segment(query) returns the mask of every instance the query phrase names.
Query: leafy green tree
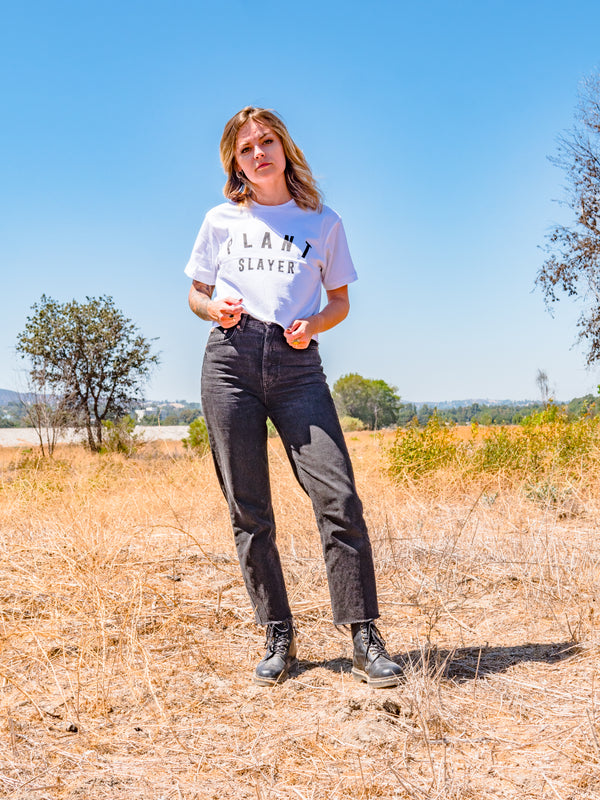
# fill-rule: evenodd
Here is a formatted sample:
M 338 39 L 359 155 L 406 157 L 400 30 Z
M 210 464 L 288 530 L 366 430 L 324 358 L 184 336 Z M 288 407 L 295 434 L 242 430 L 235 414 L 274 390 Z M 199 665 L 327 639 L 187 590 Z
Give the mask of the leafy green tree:
M 158 355 L 152 353 L 152 342 L 140 335 L 134 323 L 116 308 L 111 296 L 87 297 L 85 304 L 73 301 L 62 304 L 44 295 L 38 303 L 34 304 L 24 330 L 18 337 L 16 351 L 30 362 L 30 379 L 34 387 L 49 389 L 69 412 L 71 424 L 85 428 L 90 449 L 96 452 L 102 448 L 104 421 L 118 419 L 127 414 L 133 402 L 140 397 L 141 388 L 152 368 L 159 360 Z
M 547 304 L 557 301 L 560 293 L 584 300 L 583 309 L 578 322 L 579 338 L 587 344 L 587 364 L 592 365 L 600 360 L 600 72 L 587 80 L 581 94 L 574 127 L 559 140 L 558 155 L 551 160 L 566 173 L 567 193 L 565 203 L 573 212 L 572 222 L 567 225 L 557 225 L 550 235 L 546 249 L 548 257 L 535 280 L 543 290 Z
M 340 415 L 354 417 L 363 421 L 369 429 L 377 429 L 397 423 L 400 406 L 400 398 L 397 393 L 396 387 L 388 385 L 385 381 L 367 379 L 356 373 L 351 373 L 339 378 L 333 386 L 333 397 Z

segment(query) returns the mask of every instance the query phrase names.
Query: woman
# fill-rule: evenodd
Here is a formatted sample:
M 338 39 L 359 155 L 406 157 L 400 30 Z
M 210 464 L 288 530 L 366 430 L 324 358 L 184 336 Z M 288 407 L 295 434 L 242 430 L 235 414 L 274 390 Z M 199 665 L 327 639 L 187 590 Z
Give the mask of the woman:
M 354 643 L 353 676 L 371 686 L 396 686 L 402 669 L 390 659 L 373 620 L 379 616 L 371 548 L 345 442 L 322 368 L 316 336 L 343 321 L 349 310 L 347 285 L 356 278 L 340 216 L 324 205 L 304 155 L 291 138 L 283 122 L 270 110 L 246 107 L 226 124 L 220 146 L 221 161 L 228 178 L 223 192 L 229 201 L 208 211 L 185 271 L 193 280 L 188 303 L 195 314 L 214 323 L 206 348 L 202 373 L 202 403 L 218 478 L 228 503 L 242 572 L 258 623 L 267 627 L 267 649 L 253 676 L 256 683 L 269 686 L 284 680 L 297 663 L 295 632 L 276 543 L 267 461 L 267 417 L 271 418 L 280 435 L 297 480 L 311 498 L 321 536 L 335 624 L 350 625 Z M 327 293 L 327 304 L 319 311 L 322 285 Z

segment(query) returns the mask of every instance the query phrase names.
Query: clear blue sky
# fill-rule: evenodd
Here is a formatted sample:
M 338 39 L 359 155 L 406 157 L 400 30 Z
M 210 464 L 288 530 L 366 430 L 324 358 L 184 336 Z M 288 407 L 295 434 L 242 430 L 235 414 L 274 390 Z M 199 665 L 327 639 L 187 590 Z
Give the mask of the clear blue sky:
M 544 256 L 539 247 L 553 224 L 569 216 L 554 200 L 563 196 L 563 174 L 548 162 L 559 134 L 571 125 L 581 79 L 600 67 L 600 4 L 595 0 L 576 3 L 519 0 L 352 3 L 309 0 L 300 4 L 163 0 L 83 2 L 3 2 L 0 13 L 0 78 L 2 102 L 0 133 L 0 261 L 2 272 L 2 312 L 0 316 L 0 388 L 20 388 L 14 344 L 32 304 L 44 293 L 62 301 L 107 293 L 148 337 L 157 337 L 163 360 L 146 392 L 153 399 L 199 399 L 199 371 L 208 327 L 187 310 L 188 280 L 182 272 L 206 209 L 222 201 L 222 176 L 217 146 L 225 121 L 245 104 L 266 105 L 281 113 L 319 179 L 328 203 L 342 214 L 360 279 L 351 289 L 351 316 L 338 328 L 321 336 L 321 350 L 330 382 L 350 371 L 394 383 L 405 400 L 536 397 L 536 369 L 545 369 L 560 399 L 595 391 L 600 374 L 585 369 L 583 350 L 574 346 L 579 309 L 565 298 L 551 318 L 533 281 Z

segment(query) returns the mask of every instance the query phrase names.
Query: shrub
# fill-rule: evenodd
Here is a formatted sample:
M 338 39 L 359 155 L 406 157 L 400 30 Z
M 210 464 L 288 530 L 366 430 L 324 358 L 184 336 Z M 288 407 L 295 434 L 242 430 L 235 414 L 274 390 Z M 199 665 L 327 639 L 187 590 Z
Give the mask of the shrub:
M 543 411 L 532 414 L 523 420 L 522 427 L 525 436 L 530 443 L 531 449 L 546 467 L 555 466 L 570 468 L 588 459 L 593 453 L 599 442 L 600 432 L 598 417 L 583 416 L 571 421 L 565 409 L 552 405 Z
M 414 426 L 404 429 L 397 428 L 394 441 L 388 450 L 390 472 L 397 477 L 421 478 L 425 475 L 458 461 L 464 445 L 455 437 L 452 427 L 441 422 L 434 412 L 423 429 Z
M 503 471 L 517 471 L 526 469 L 529 465 L 531 454 L 528 450 L 528 444 L 518 429 L 510 430 L 505 427 L 493 429 L 477 443 L 472 446 L 469 470 L 474 473 L 491 473 Z
M 551 405 L 546 409 L 529 415 L 518 426 L 495 428 L 482 434 L 478 425 L 473 425 L 471 441 L 461 441 L 452 428 L 444 424 L 434 415 L 423 429 L 413 427 L 406 430 L 397 429 L 394 442 L 387 452 L 389 472 L 395 477 L 419 479 L 444 467 L 457 468 L 464 477 L 474 477 L 478 475 L 503 473 L 544 482 L 565 481 L 599 463 L 600 435 L 600 421 L 598 417 L 583 416 L 571 421 L 564 409 Z
M 115 421 L 104 421 L 102 424 L 104 432 L 103 438 L 103 442 L 100 452 L 105 453 L 121 453 L 127 456 L 131 456 L 136 451 L 143 440 L 142 434 L 134 434 L 136 423 L 134 418 L 127 416 Z
M 194 455 L 203 456 L 210 450 L 210 446 L 207 427 L 204 417 L 198 417 L 189 424 L 188 436 L 183 439 L 182 442 L 185 448 L 190 450 Z
M 340 422 L 343 432 L 349 432 L 362 431 L 367 428 L 366 424 L 360 419 L 355 417 L 345 415 L 340 417 Z

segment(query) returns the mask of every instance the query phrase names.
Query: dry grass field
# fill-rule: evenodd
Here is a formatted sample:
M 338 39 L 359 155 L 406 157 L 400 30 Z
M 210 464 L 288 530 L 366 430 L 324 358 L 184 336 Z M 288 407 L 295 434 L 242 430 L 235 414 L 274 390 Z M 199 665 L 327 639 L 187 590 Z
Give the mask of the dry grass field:
M 218 799 L 288 800 L 520 798 L 575 800 L 600 797 L 600 644 L 596 624 L 600 552 L 598 475 L 585 471 L 557 496 L 537 497 L 517 482 L 490 478 L 467 483 L 448 473 L 414 484 L 394 484 L 382 468 L 382 439 L 367 433 L 347 435 L 376 555 L 384 635 L 391 653 L 404 668 L 404 679 L 397 689 L 371 690 L 350 679 L 350 636 L 332 625 L 320 545 L 308 501 L 295 484 L 277 439 L 269 441 L 280 546 L 299 632 L 300 668 L 298 676 L 269 691 L 252 685 L 251 674 L 263 651 L 264 633 L 254 625 L 236 561 L 227 514 L 208 459 L 188 458 L 179 442 L 152 442 L 129 460 L 116 455 L 93 456 L 76 446 L 59 448 L 53 461 L 40 462 L 32 452 L 0 448 L 0 797 L 15 799 L 147 800 Z

